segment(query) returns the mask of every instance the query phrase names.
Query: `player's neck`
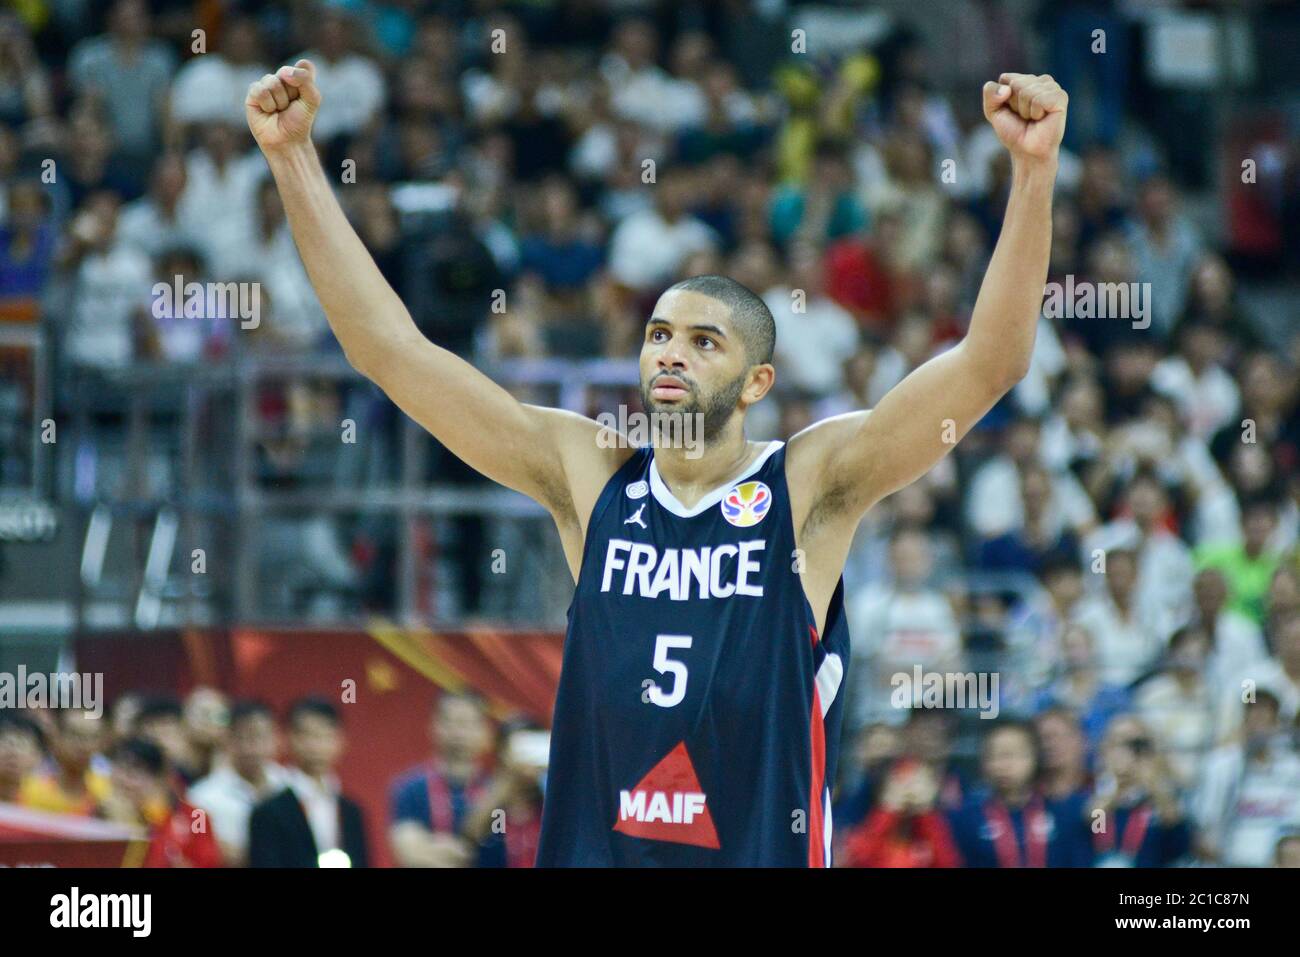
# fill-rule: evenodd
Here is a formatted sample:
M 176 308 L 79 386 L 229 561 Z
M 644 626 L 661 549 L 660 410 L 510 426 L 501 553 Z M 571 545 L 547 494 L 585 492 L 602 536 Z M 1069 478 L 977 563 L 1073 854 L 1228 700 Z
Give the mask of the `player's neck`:
M 655 447 L 654 460 L 660 476 L 678 501 L 689 508 L 707 493 L 740 474 L 762 452 L 763 444 L 749 442 L 739 428 L 732 433 L 725 433 L 694 448 L 674 447 Z

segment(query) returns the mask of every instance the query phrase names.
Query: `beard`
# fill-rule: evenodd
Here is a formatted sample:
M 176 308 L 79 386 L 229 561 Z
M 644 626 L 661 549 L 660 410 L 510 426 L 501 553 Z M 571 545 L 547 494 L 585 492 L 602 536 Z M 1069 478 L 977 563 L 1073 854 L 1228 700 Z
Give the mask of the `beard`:
M 675 422 L 677 428 L 673 430 L 680 435 L 686 416 L 698 414 L 702 416 L 701 430 L 703 441 L 709 442 L 722 432 L 736 410 L 738 400 L 744 388 L 747 373 L 742 373 L 713 392 L 701 395 L 695 382 L 683 380 L 689 389 L 687 397 L 675 404 L 659 403 L 651 395 L 652 383 L 643 383 L 641 390 L 643 408 L 649 413 L 657 413 L 662 417 L 671 417 L 664 423 Z

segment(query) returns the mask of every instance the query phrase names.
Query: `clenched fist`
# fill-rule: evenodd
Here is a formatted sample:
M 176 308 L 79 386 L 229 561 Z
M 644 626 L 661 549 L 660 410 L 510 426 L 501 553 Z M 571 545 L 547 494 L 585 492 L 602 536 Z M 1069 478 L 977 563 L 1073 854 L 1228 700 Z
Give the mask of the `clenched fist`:
M 1008 148 L 1014 158 L 1037 161 L 1055 159 L 1063 136 L 1069 96 L 1050 75 L 1033 75 L 1003 72 L 997 82 L 987 82 L 983 89 L 983 111 L 1002 144 Z
M 262 79 L 251 84 L 245 101 L 246 115 L 251 131 L 264 154 L 309 141 L 312 123 L 321 103 L 321 94 L 315 82 L 315 68 L 311 62 L 304 59 L 291 66 L 283 66 L 274 74 L 266 74 Z

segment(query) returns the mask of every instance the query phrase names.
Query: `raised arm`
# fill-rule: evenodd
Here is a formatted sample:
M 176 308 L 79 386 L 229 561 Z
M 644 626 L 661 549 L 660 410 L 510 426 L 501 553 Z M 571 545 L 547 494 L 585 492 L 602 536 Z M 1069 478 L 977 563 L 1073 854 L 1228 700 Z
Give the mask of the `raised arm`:
M 807 518 L 856 521 L 874 503 L 925 474 L 1028 372 L 1049 261 L 1052 193 L 1068 98 L 1052 77 L 1003 73 L 998 82 L 988 82 L 983 89 L 984 114 L 1012 156 L 1012 184 L 1002 229 L 978 296 L 966 337 L 953 348 L 921 365 L 887 393 L 874 410 L 849 413 L 818 423 L 791 439 L 788 461 L 806 492 L 794 505 L 799 528 Z
M 310 139 L 311 124 L 322 100 L 311 62 L 301 60 L 251 85 L 245 104 L 249 124 L 273 174 L 297 248 L 332 329 L 351 364 L 380 387 L 403 410 L 475 470 L 544 504 L 557 518 L 574 517 L 583 525 L 600 487 L 620 462 L 625 450 L 601 447 L 596 438 L 600 425 L 573 413 L 524 405 L 466 361 L 425 339 L 394 290 L 389 286 L 339 206 Z

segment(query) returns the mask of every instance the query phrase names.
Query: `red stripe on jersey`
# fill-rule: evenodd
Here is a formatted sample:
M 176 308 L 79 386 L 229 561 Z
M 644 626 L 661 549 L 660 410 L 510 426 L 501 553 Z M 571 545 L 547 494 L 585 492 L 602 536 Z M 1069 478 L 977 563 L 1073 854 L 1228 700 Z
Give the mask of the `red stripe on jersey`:
M 810 719 L 811 767 L 809 846 L 809 867 L 826 867 L 828 862 L 824 861 L 824 827 L 822 794 L 824 789 L 825 763 L 825 731 L 818 689 L 814 680 Z M 819 640 L 816 628 L 810 624 L 809 629 L 812 646 L 816 646 Z
M 809 844 L 809 867 L 826 867 L 827 863 L 824 858 L 825 824 L 823 817 L 823 800 L 825 765 L 825 733 L 819 694 L 814 683 L 810 724 L 811 730 L 811 770 Z

